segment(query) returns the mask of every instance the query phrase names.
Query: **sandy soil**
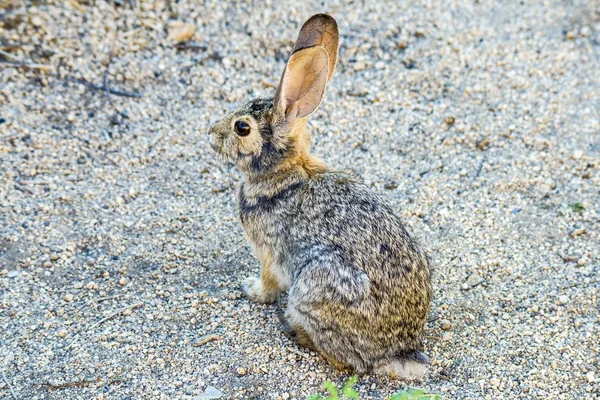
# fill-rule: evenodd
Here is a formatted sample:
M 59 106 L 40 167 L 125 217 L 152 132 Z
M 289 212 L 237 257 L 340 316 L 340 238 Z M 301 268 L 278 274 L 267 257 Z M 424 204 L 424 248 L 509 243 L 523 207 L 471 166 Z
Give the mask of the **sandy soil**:
M 426 330 L 426 352 L 435 362 L 423 386 L 450 399 L 516 398 L 547 399 L 596 398 L 600 396 L 600 6 L 599 0 L 447 1 L 168 2 L 44 1 L 0 1 L 0 371 L 1 399 L 197 399 L 210 385 L 226 399 L 301 399 L 320 390 L 324 381 L 343 382 L 348 376 L 333 370 L 317 355 L 296 347 L 281 334 L 276 316 L 285 299 L 269 307 L 246 301 L 239 289 L 241 281 L 259 269 L 236 221 L 234 196 L 240 173 L 220 163 L 208 148 L 205 132 L 210 123 L 251 97 L 272 95 L 301 23 L 314 12 L 330 12 L 339 22 L 342 42 L 338 67 L 323 104 L 310 123 L 316 153 L 336 167 L 356 169 L 389 203 L 430 253 L 435 269 L 435 298 Z M 413 383 L 362 375 L 357 386 L 363 399 L 380 399 Z M 105 94 L 104 87 L 134 95 Z

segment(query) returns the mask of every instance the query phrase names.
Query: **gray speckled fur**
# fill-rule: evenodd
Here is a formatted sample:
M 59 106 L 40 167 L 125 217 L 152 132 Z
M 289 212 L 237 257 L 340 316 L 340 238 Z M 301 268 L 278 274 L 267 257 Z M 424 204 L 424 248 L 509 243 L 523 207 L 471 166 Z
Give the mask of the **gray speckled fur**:
M 421 351 L 421 338 L 431 299 L 431 274 L 427 256 L 407 232 L 391 208 L 350 172 L 336 170 L 310 155 L 310 137 L 306 130 L 306 118 L 290 118 L 287 85 L 282 79 L 276 98 L 262 98 L 251 101 L 212 126 L 209 132 L 213 149 L 237 165 L 245 177 L 238 194 L 238 207 L 241 224 L 262 265 L 261 278 L 248 278 L 243 289 L 249 298 L 263 302 L 273 302 L 282 290 L 289 290 L 287 310 L 282 317 L 284 331 L 301 344 L 319 351 L 337 367 L 349 366 L 360 372 L 388 373 L 410 379 L 421 378 L 426 370 L 427 358 Z M 331 16 L 317 15 L 308 21 L 301 32 L 302 43 L 328 43 L 329 47 L 297 51 L 322 60 L 325 49 L 334 66 L 337 54 L 337 26 Z M 304 83 L 303 70 L 289 69 L 290 77 Z M 235 126 L 241 120 L 251 129 L 241 135 Z M 307 67 L 306 74 L 319 73 Z
M 251 241 L 268 244 L 274 248 L 275 262 L 285 280 L 289 282 L 289 295 L 286 315 L 291 325 L 303 327 L 312 339 L 316 347 L 345 364 L 353 366 L 359 372 L 365 372 L 421 349 L 420 338 L 430 302 L 431 284 L 427 257 L 406 231 L 391 209 L 353 175 L 343 171 L 332 171 L 307 180 L 299 177 L 273 196 L 249 199 L 244 195 L 246 183 L 241 186 L 238 200 L 240 220 Z

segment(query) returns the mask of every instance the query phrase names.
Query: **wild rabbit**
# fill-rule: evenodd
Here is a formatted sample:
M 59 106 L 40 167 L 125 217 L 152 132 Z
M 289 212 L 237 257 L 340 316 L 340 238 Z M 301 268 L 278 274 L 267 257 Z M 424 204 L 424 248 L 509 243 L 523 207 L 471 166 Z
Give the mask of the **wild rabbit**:
M 248 103 L 212 126 L 209 131 L 211 148 L 238 166 L 244 177 L 238 193 L 239 220 L 261 264 L 261 276 L 248 278 L 243 285 L 243 292 L 254 301 L 272 304 L 282 290 L 289 290 L 287 309 L 281 318 L 285 333 L 302 345 L 318 352 L 337 368 L 353 368 L 360 373 L 370 372 L 395 375 L 407 379 L 422 379 L 430 360 L 422 353 L 421 338 L 431 299 L 431 274 L 427 256 L 407 232 L 391 208 L 350 172 L 333 169 L 310 154 L 310 136 L 306 130 L 307 118 L 319 105 L 336 66 L 339 40 L 337 23 L 330 15 L 318 14 L 310 18 L 302 27 L 293 52 L 285 68 L 274 98 L 258 98 Z

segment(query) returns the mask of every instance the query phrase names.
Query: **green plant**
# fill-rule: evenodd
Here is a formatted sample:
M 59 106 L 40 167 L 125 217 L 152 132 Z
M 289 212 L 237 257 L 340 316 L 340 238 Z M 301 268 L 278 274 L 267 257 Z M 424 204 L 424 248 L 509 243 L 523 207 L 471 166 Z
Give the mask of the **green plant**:
M 575 203 L 571 203 L 570 206 L 572 210 L 579 213 L 581 215 L 585 207 L 584 206 L 582 202 L 573 202 Z
M 315 394 L 311 396 L 307 397 L 307 400 L 327 400 L 350 399 L 360 399 L 358 394 L 353 387 L 357 382 L 359 378 L 355 375 L 348 379 L 346 383 L 342 386 L 341 391 L 341 398 L 340 396 L 340 392 L 333 383 L 329 382 L 330 381 L 325 382 L 324 386 L 328 393 L 328 396 L 326 397 L 320 394 Z
M 411 388 L 407 390 L 403 390 L 392 395 L 388 400 L 442 400 L 443 398 L 438 394 L 430 394 L 426 393 L 424 389 L 418 388 Z
M 350 377 L 340 390 L 330 381 L 324 382 L 324 387 L 327 391 L 329 395 L 314 394 L 306 398 L 306 400 L 329 400 L 352 399 L 360 399 L 359 395 L 353 387 L 358 382 L 358 377 L 355 375 Z M 432 394 L 426 393 L 424 389 L 418 388 L 411 388 L 407 390 L 403 390 L 392 395 L 388 400 L 441 400 L 444 398 L 438 394 Z

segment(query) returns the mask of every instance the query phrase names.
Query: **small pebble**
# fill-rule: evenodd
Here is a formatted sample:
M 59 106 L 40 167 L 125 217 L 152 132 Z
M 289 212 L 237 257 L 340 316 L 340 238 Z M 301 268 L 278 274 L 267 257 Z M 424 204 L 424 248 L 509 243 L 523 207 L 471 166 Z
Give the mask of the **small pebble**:
M 19 276 L 19 271 L 15 270 L 11 270 L 13 271 L 10 271 L 5 275 L 9 278 L 15 278 Z
M 69 293 L 69 294 L 64 295 L 63 298 L 64 301 L 69 302 L 73 301 L 74 297 L 74 295 Z
M 96 289 L 98 288 L 97 284 L 93 281 L 90 281 L 90 282 L 86 284 L 86 288 L 89 289 Z
M 365 62 L 361 61 L 357 61 L 354 65 L 353 67 L 354 71 L 361 71 L 365 69 L 366 67 L 366 66 Z
M 580 30 L 580 35 L 583 37 L 589 37 L 591 34 L 591 28 L 588 26 L 583 26 Z
M 119 284 L 122 286 L 126 285 L 128 281 L 127 280 L 125 277 L 121 277 L 119 281 Z
M 212 341 L 220 340 L 221 336 L 214 334 L 210 334 L 202 337 L 192 345 L 195 347 L 198 347 L 203 345 Z
M 567 304 L 569 301 L 569 297 L 566 295 L 561 295 L 559 298 L 560 305 L 561 304 Z
M 66 336 L 68 332 L 66 331 L 68 330 L 63 329 L 61 330 L 59 330 L 56 334 L 57 337 L 61 337 L 61 338 Z
M 40 16 L 36 15 L 31 18 L 31 24 L 36 27 L 39 27 L 43 25 L 44 23 Z

